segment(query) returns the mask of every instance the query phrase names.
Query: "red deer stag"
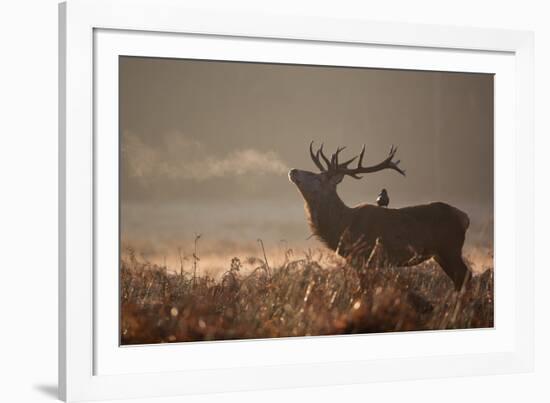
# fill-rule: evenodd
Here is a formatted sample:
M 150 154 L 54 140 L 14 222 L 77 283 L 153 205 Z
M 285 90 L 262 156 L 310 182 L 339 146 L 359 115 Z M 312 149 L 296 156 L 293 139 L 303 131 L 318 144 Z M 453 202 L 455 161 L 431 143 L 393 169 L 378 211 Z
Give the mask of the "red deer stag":
M 289 170 L 289 179 L 297 186 L 305 201 L 306 214 L 313 233 L 331 249 L 349 261 L 357 262 L 358 257 L 368 265 L 375 253 L 383 251 L 383 264 L 402 267 L 415 265 L 432 258 L 438 263 L 454 284 L 456 290 L 460 290 L 472 276 L 462 258 L 462 249 L 469 220 L 468 215 L 453 206 L 440 202 L 395 209 L 366 204 L 351 208 L 346 206 L 336 193 L 336 188 L 346 175 L 356 179 L 361 179 L 361 175 L 389 169 L 405 175 L 404 171 L 399 167 L 399 161 L 394 161 L 397 148 L 392 147 L 387 157 L 381 162 L 375 165 L 366 167 L 362 165 L 365 152 L 364 146 L 358 156 L 344 162 L 339 163 L 339 154 L 345 147 L 339 147 L 329 160 L 323 152 L 323 145 L 314 153 L 312 141 L 310 145 L 310 156 L 321 173 L 316 173 L 294 169 Z M 358 158 L 357 168 L 349 168 L 350 164 Z

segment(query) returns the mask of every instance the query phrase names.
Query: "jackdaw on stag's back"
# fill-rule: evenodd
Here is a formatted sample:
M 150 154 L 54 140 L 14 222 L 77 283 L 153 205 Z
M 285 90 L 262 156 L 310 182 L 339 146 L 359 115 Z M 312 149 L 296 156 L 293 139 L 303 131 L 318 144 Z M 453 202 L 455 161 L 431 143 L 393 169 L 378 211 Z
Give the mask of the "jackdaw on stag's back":
M 381 207 L 387 207 L 389 204 L 389 198 L 386 188 L 382 189 L 378 196 L 376 200 L 377 205 Z

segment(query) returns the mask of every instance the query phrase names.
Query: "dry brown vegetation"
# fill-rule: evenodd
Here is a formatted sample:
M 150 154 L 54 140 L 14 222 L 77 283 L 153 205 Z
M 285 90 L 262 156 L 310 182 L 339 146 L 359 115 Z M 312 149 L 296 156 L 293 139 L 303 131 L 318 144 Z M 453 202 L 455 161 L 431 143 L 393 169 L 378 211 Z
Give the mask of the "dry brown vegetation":
M 384 268 L 368 272 L 367 289 L 361 290 L 357 270 L 330 256 L 323 256 L 322 252 L 308 252 L 301 258 L 295 258 L 291 250 L 287 250 L 287 259 L 279 267 L 270 267 L 264 259 L 249 257 L 245 263 L 256 265 L 256 269 L 247 273 L 242 271 L 243 263 L 237 258 L 233 258 L 227 271 L 217 280 L 207 275 L 196 276 L 188 272 L 172 273 L 167 268 L 138 260 L 131 249 L 121 263 L 121 344 L 132 344 L 281 337 L 446 329 L 493 327 L 493 271 L 491 267 L 479 275 L 475 275 L 467 290 L 456 294 L 450 280 L 435 263 L 430 262 L 411 268 Z

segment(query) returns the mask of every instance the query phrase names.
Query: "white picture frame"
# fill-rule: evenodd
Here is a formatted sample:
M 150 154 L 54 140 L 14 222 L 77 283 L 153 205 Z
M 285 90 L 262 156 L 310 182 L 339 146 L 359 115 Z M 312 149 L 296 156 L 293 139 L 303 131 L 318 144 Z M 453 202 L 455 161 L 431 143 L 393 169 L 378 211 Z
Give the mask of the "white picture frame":
M 251 14 L 247 15 L 196 11 L 170 0 L 72 0 L 60 5 L 60 80 L 59 201 L 60 205 L 59 336 L 59 387 L 61 398 L 68 401 L 177 395 L 271 388 L 329 385 L 448 376 L 525 372 L 533 369 L 533 226 L 533 35 L 528 32 L 435 26 Z M 112 135 L 113 123 L 117 121 L 116 66 L 113 62 L 121 54 L 236 60 L 330 64 L 330 56 L 340 65 L 484 72 L 496 73 L 495 107 L 495 190 L 496 286 L 495 329 L 448 332 L 322 337 L 185 344 L 120 348 L 113 332 L 117 332 L 117 264 L 112 272 L 113 242 L 117 238 L 116 193 L 118 182 L 109 180 L 109 173 L 117 161 L 116 140 Z M 220 40 L 232 46 L 216 46 Z

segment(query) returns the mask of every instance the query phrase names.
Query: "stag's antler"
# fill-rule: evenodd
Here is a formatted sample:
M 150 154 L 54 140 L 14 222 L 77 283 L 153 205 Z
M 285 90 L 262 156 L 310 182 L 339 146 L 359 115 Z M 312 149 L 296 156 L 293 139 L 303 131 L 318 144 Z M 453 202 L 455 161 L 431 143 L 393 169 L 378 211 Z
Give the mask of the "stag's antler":
M 388 155 L 385 160 L 373 166 L 363 167 L 362 164 L 365 152 L 365 146 L 364 144 L 359 155 L 354 157 L 349 160 L 339 164 L 338 157 L 340 153 L 346 147 L 338 147 L 335 153 L 332 154 L 330 160 L 323 154 L 323 144 L 314 154 L 312 141 L 310 144 L 310 156 L 317 167 L 323 172 L 338 173 L 351 176 L 355 179 L 361 179 L 362 177 L 357 175 L 364 173 L 371 173 L 387 169 L 391 169 L 396 171 L 405 176 L 405 171 L 398 166 L 401 160 L 393 161 L 393 159 L 397 151 L 397 147 L 392 146 Z M 356 168 L 352 169 L 348 168 L 348 165 L 359 157 L 359 160 Z M 320 160 L 320 156 L 322 158 L 327 166 L 326 170 Z

